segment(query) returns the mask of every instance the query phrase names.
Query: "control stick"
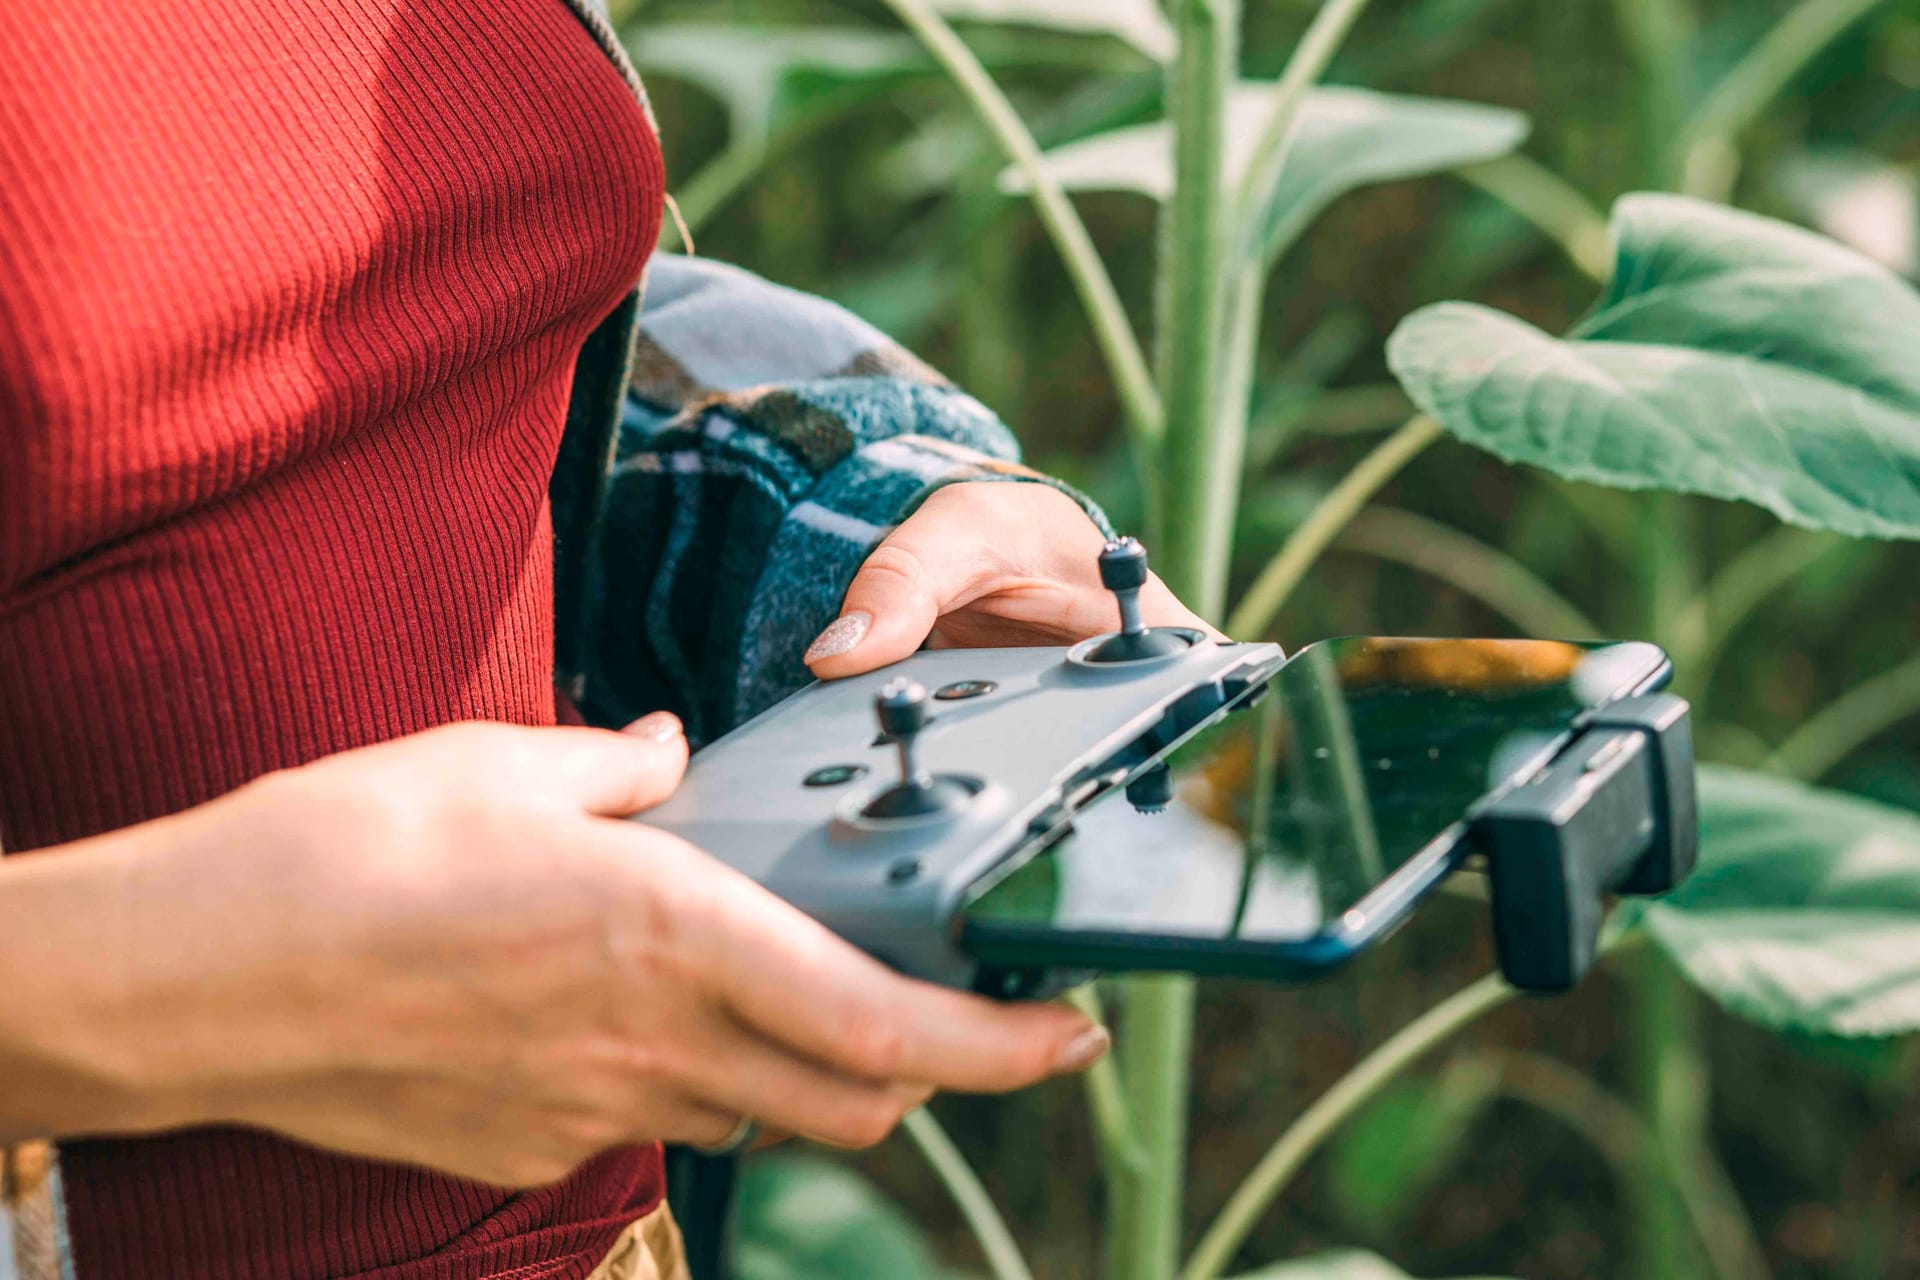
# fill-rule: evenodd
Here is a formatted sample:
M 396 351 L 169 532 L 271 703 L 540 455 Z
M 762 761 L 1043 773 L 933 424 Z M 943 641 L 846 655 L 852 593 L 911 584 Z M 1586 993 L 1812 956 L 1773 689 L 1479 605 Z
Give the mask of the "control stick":
M 1100 553 L 1098 564 L 1102 584 L 1114 594 L 1118 603 L 1121 622 L 1120 630 L 1097 645 L 1086 657 L 1088 662 L 1109 663 L 1135 661 L 1180 652 L 1192 646 L 1196 638 L 1194 634 L 1178 628 L 1147 628 L 1141 617 L 1138 597 L 1149 576 L 1147 555 L 1143 546 L 1133 537 L 1122 537 L 1108 542 Z
M 881 734 L 897 747 L 901 780 L 874 797 L 862 811 L 867 818 L 891 819 L 926 816 L 955 810 L 967 804 L 979 787 L 962 778 L 931 774 L 919 758 L 918 738 L 931 719 L 931 699 L 924 685 L 907 677 L 895 677 L 880 689 L 873 703 Z

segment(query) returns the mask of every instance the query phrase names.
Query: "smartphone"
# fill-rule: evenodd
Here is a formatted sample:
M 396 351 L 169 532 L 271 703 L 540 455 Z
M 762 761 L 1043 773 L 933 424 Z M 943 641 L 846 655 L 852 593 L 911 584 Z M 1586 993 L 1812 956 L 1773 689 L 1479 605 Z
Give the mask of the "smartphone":
M 1663 651 L 1646 643 L 1366 638 L 1331 639 L 1303 648 L 1221 720 L 1182 744 L 1162 763 L 1076 812 L 971 887 L 958 917 L 960 946 L 987 970 L 986 988 L 1016 989 L 1023 974 L 1162 970 L 1285 981 L 1316 977 L 1384 937 L 1471 854 L 1471 826 L 1478 810 L 1537 775 L 1571 739 L 1580 716 L 1618 699 L 1659 690 L 1671 677 Z

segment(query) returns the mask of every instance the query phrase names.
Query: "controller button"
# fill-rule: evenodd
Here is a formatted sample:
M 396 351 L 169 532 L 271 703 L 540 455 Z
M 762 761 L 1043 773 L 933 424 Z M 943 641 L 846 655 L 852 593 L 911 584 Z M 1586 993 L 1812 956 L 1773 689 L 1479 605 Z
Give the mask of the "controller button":
M 819 768 L 808 774 L 803 781 L 803 785 L 812 788 L 819 788 L 839 786 L 863 777 L 868 771 L 867 766 L 859 764 L 839 764 Z
M 922 865 L 918 858 L 907 857 L 896 861 L 889 867 L 887 875 L 889 883 L 901 885 L 916 879 L 921 873 Z
M 953 682 L 938 689 L 933 695 L 935 699 L 943 701 L 956 701 L 979 697 L 991 693 L 997 689 L 997 682 L 991 680 L 971 679 Z

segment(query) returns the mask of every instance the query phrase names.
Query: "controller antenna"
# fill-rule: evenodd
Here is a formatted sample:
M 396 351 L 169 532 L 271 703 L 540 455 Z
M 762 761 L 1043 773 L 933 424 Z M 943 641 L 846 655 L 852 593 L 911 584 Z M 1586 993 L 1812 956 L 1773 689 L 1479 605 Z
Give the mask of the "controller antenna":
M 869 818 L 898 818 L 926 816 L 956 810 L 968 802 L 979 788 L 960 778 L 932 774 L 920 759 L 917 739 L 931 719 L 931 699 L 925 687 L 909 677 L 895 677 L 880 689 L 873 702 L 881 734 L 897 746 L 901 780 L 872 798 L 863 812 Z
M 1087 655 L 1086 661 L 1101 663 L 1124 662 L 1162 656 L 1182 651 L 1194 643 L 1193 636 L 1177 628 L 1147 628 L 1141 618 L 1138 595 L 1149 579 L 1147 553 L 1139 541 L 1131 537 L 1120 537 L 1106 543 L 1098 559 L 1101 583 L 1116 596 L 1122 625 L 1118 632 L 1106 638 Z

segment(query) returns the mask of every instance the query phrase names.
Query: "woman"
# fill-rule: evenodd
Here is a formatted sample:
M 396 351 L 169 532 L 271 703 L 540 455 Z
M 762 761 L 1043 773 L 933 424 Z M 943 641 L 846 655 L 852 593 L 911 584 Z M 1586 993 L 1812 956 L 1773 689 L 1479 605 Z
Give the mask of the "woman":
M 935 1088 L 1002 1090 L 1088 1065 L 1106 1035 L 1060 1006 L 997 1006 L 895 976 L 691 847 L 625 818 L 672 792 L 689 748 L 803 679 L 868 671 L 922 645 L 1060 641 L 1112 625 L 1091 567 L 1102 533 L 1070 497 L 1013 466 L 1001 427 L 863 326 L 731 273 L 688 263 L 661 269 L 641 318 L 635 292 L 659 223 L 664 171 L 644 102 L 597 15 L 559 0 L 166 0 L 142 7 L 8 6 L 0 20 L 0 803 L 0 1132 L 15 1149 L 8 1162 L 13 1265 L 81 1280 L 673 1276 L 681 1265 L 662 1199 L 660 1141 L 725 1145 L 758 1125 L 845 1146 L 875 1142 Z M 634 351 L 639 360 L 612 484 L 606 464 Z M 1157 587 L 1148 603 L 1159 621 L 1192 621 Z

